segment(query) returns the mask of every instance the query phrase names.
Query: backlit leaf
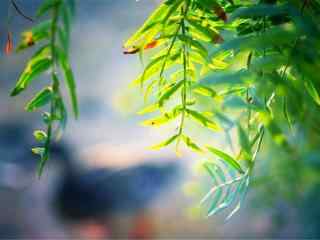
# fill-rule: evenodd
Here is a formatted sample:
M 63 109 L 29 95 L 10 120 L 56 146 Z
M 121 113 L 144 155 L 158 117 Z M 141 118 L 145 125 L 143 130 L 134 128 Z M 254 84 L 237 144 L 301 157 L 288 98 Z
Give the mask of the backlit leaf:
M 208 146 L 207 148 L 209 151 L 217 156 L 227 163 L 240 173 L 243 174 L 244 172 L 241 167 L 239 163 L 232 157 L 226 153 L 222 152 L 222 151 L 215 148 L 211 147 Z
M 28 111 L 34 111 L 38 109 L 39 108 L 44 106 L 50 102 L 53 96 L 52 92 L 52 88 L 50 87 L 48 87 L 37 93 L 35 97 L 28 102 L 25 108 Z

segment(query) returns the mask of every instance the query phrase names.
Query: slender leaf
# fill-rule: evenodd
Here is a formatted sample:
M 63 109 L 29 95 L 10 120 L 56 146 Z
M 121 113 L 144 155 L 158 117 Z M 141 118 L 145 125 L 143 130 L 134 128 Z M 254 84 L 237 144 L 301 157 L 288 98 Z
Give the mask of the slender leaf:
M 44 106 L 50 102 L 53 96 L 52 89 L 51 87 L 48 87 L 44 89 L 37 94 L 36 95 L 35 97 L 28 102 L 25 108 L 28 111 L 34 111 L 38 109 L 39 108 Z
M 241 167 L 239 163 L 236 160 L 226 153 L 223 152 L 215 148 L 211 147 L 208 146 L 207 149 L 212 153 L 218 156 L 219 157 L 231 166 L 240 173 L 243 174 L 244 172 Z

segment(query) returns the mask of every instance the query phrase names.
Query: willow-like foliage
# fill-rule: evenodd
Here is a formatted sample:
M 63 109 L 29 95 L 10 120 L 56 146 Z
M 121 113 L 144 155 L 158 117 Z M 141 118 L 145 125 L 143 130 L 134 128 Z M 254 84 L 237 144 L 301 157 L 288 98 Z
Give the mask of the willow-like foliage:
M 173 126 L 171 135 L 166 137 L 164 141 L 153 146 L 156 150 L 173 144 L 178 153 L 182 144 L 201 155 L 211 156 L 202 164 L 213 184 L 201 201 L 203 205 L 209 204 L 207 215 L 211 216 L 230 206 L 235 206 L 229 213 L 228 219 L 238 211 L 247 191 L 259 151 L 263 145 L 266 134 L 272 139 L 271 152 L 278 152 L 272 156 L 285 154 L 293 162 L 275 161 L 270 169 L 283 175 L 287 183 L 299 186 L 313 181 L 316 177 L 302 179 L 302 173 L 312 168 L 316 176 L 318 170 L 313 166 L 314 156 L 319 155 L 320 131 L 320 83 L 316 71 L 320 66 L 320 0 L 163 0 L 145 22 L 124 44 L 124 54 L 138 54 L 145 70 L 132 82 L 136 87 L 141 89 L 146 105 L 138 114 L 154 116 L 142 122 L 145 126 L 158 127 L 165 125 Z M 54 126 L 63 129 L 66 123 L 67 113 L 60 92 L 60 79 L 64 78 L 71 97 L 74 115 L 78 115 L 74 78 L 68 60 L 68 50 L 70 22 L 74 7 L 73 0 L 45 0 L 37 13 L 39 17 L 45 15 L 49 18 L 22 34 L 22 40 L 17 50 L 20 51 L 35 46 L 39 49 L 28 61 L 11 95 L 15 96 L 26 90 L 33 80 L 49 70 L 51 74 L 51 85 L 42 90 L 27 103 L 26 110 L 33 111 L 49 105 L 49 111 L 42 115 L 48 130 L 35 130 L 35 138 L 44 145 L 32 150 L 41 156 L 39 168 L 40 175 L 48 158 L 51 139 L 56 134 Z M 233 153 L 226 149 L 220 149 L 216 146 L 201 144 L 197 138 L 189 134 L 188 123 L 196 124 L 214 136 L 218 132 L 230 137 L 230 132 L 236 132 L 239 138 L 231 140 L 239 145 Z M 287 169 L 296 166 L 292 175 L 283 174 L 283 168 Z M 11 35 L 8 35 L 7 52 L 12 49 Z M 278 188 L 277 178 L 272 178 L 272 189 Z
M 50 149 L 50 145 L 54 137 L 59 138 L 66 125 L 67 119 L 67 111 L 60 91 L 61 85 L 61 79 L 64 79 L 70 94 L 74 114 L 77 118 L 78 111 L 75 82 L 68 58 L 68 50 L 70 30 L 70 21 L 74 11 L 74 2 L 71 0 L 45 0 L 39 8 L 37 12 L 37 17 L 42 19 L 46 16 L 47 19 L 40 22 L 31 29 L 22 33 L 22 38 L 17 48 L 18 52 L 27 50 L 32 47 L 37 49 L 35 53 L 27 62 L 25 67 L 21 73 L 15 87 L 11 92 L 11 96 L 16 96 L 27 90 L 33 81 L 42 78 L 51 78 L 51 84 L 38 92 L 25 106 L 25 110 L 30 112 L 37 111 L 42 109 L 42 115 L 43 121 L 46 126 L 46 130 L 35 130 L 34 135 L 35 139 L 42 145 L 31 150 L 41 157 L 38 170 L 38 175 L 40 176 L 46 163 L 49 158 Z
M 319 19 L 320 1 L 272 1 L 168 0 L 162 2 L 139 29 L 125 42 L 126 54 L 140 54 L 141 59 L 147 59 L 145 69 L 134 82 L 144 93 L 146 102 L 151 101 L 140 113 L 144 114 L 157 113 L 154 117 L 144 122 L 145 125 L 158 127 L 173 121 L 176 125 L 168 139 L 153 147 L 158 149 L 175 143 L 177 150 L 181 141 L 192 150 L 213 154 L 203 165 L 213 180 L 213 186 L 203 198 L 201 204 L 209 203 L 208 217 L 232 205 L 236 206 L 228 215 L 227 220 L 239 210 L 241 202 L 246 193 L 255 163 L 256 157 L 262 145 L 266 129 L 271 136 L 274 142 L 294 158 L 301 159 L 305 157 L 290 140 L 293 132 L 301 129 L 308 137 L 308 146 L 319 144 L 319 128 L 316 127 L 319 122 L 319 80 L 314 71 L 319 65 Z M 214 146 L 199 146 L 196 138 L 187 136 L 186 121 L 193 121 L 209 131 L 223 131 L 227 133 L 232 129 L 237 129 L 239 152 L 231 154 Z

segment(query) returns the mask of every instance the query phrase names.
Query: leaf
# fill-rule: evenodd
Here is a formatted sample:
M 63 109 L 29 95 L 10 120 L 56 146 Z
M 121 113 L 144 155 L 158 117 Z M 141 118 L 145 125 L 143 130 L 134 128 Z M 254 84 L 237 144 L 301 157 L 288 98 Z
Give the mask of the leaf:
M 242 127 L 240 126 L 242 125 L 238 125 L 238 133 L 240 145 L 242 149 L 244 149 L 247 154 L 251 155 L 251 145 L 248 137 L 246 133 Z
M 203 58 L 207 58 L 208 56 L 208 52 L 207 50 L 200 42 L 193 39 L 189 36 L 187 35 L 183 35 L 179 34 L 178 37 L 179 39 L 189 45 L 195 50 L 199 52 Z
M 59 50 L 58 52 L 59 58 L 59 62 L 62 68 L 64 75 L 66 83 L 69 93 L 71 99 L 71 103 L 73 111 L 75 118 L 77 118 L 79 114 L 78 105 L 77 95 L 76 90 L 76 85 L 73 73 L 66 55 L 65 54 L 62 50 Z
M 211 202 L 211 205 L 209 209 L 208 210 L 208 215 L 206 216 L 209 216 L 209 212 L 210 213 L 215 209 L 216 209 L 218 204 L 221 199 L 223 192 L 223 188 L 222 190 L 221 188 L 217 190 L 216 193 L 213 198 Z
M 151 113 L 157 111 L 159 108 L 159 104 L 157 103 L 158 104 L 153 104 L 146 107 L 139 111 L 137 114 L 142 115 L 149 113 Z
M 205 162 L 206 166 L 208 166 L 211 170 L 214 173 L 212 174 L 216 173 L 215 174 L 216 183 L 222 183 L 226 182 L 227 178 L 226 180 L 226 175 L 221 167 L 217 164 L 209 160 Z
M 158 72 L 161 67 L 163 63 L 163 60 L 165 60 L 165 55 L 163 55 L 151 60 L 145 68 L 143 72 L 135 81 L 137 83 L 143 84 L 144 82 L 156 73 Z
M 58 34 L 60 42 L 63 47 L 63 49 L 66 53 L 66 55 L 69 49 L 69 39 L 68 39 L 69 37 L 67 32 L 60 28 L 58 30 Z
M 50 124 L 51 120 L 52 120 L 51 115 L 50 113 L 46 112 L 45 111 L 42 115 L 42 119 L 43 121 L 46 125 Z
M 239 195 L 240 193 L 240 197 L 239 201 L 234 209 L 230 212 L 228 216 L 227 216 L 225 221 L 227 221 L 238 212 L 245 197 L 248 189 L 249 181 L 249 177 L 246 177 L 239 185 L 238 190 Z
M 216 91 L 215 91 L 211 88 L 206 86 L 200 85 L 198 86 L 193 90 L 194 92 L 207 97 L 211 97 L 213 98 L 217 95 Z
M 177 135 L 174 135 L 166 140 L 156 145 L 149 147 L 153 150 L 158 150 L 169 145 L 176 140 L 179 136 L 179 134 L 175 134 Z
M 39 108 L 44 106 L 50 102 L 53 96 L 52 92 L 52 88 L 50 87 L 48 87 L 44 89 L 37 94 L 36 95 L 36 96 L 27 103 L 26 108 L 25 106 L 26 111 L 30 111 L 29 112 L 37 110 Z
M 37 11 L 36 16 L 39 17 L 43 16 L 45 14 L 51 9 L 58 6 L 60 3 L 61 5 L 61 0 L 45 0 L 38 10 Z
M 61 138 L 64 130 L 65 130 L 67 122 L 67 111 L 64 104 L 63 100 L 60 96 L 60 98 L 57 98 L 56 102 L 56 106 L 58 113 L 55 113 L 59 115 L 59 126 L 58 131 L 56 135 L 56 138 L 57 140 Z
M 151 60 L 150 62 L 145 68 L 142 74 L 135 80 L 134 79 L 134 84 L 141 84 L 139 85 L 143 86 L 144 82 L 151 78 L 152 77 L 159 72 L 162 67 L 164 63 L 165 60 L 166 62 L 166 64 L 164 70 L 169 68 L 173 65 L 175 60 L 176 60 L 179 55 L 179 53 L 174 53 L 176 52 L 171 51 L 172 54 L 168 59 L 166 55 L 162 55 L 156 58 Z
M 43 141 L 45 141 L 47 139 L 47 135 L 44 131 L 40 130 L 35 130 L 33 134 L 36 140 L 40 142 Z
M 285 25 L 273 27 L 265 31 L 258 35 L 241 36 L 236 38 L 232 38 L 230 41 L 226 41 L 214 50 L 210 58 L 219 52 L 228 50 L 243 51 L 247 50 L 250 51 L 253 49 L 258 50 L 263 50 L 270 47 L 279 47 L 283 45 L 289 45 L 298 37 L 298 32 L 295 26 L 287 24 Z
M 190 109 L 186 109 L 187 113 L 191 115 L 194 120 L 195 120 L 204 126 L 214 131 L 220 131 L 221 129 L 221 127 L 214 122 L 209 119 L 200 113 L 196 111 Z
M 267 16 L 273 16 L 286 14 L 288 10 L 286 6 L 273 5 L 269 4 L 256 4 L 249 7 L 242 7 L 237 9 L 232 13 L 230 17 L 230 21 L 234 21 L 235 19 L 244 18 L 262 17 Z
M 311 80 L 306 80 L 305 83 L 305 87 L 307 90 L 307 91 L 317 105 L 320 105 L 320 97 L 318 92 L 314 86 L 314 85 Z
M 28 48 L 36 44 L 36 43 L 48 38 L 50 34 L 51 24 L 52 26 L 52 21 L 50 20 L 46 20 L 48 21 L 44 21 L 37 25 L 28 31 L 23 32 L 21 35 L 22 39 L 18 45 L 17 50 L 18 51 L 20 51 Z
M 253 82 L 257 77 L 255 73 L 254 75 L 253 73 L 246 70 L 240 70 L 235 72 L 226 70 L 227 71 L 215 72 L 207 75 L 207 76 L 200 80 L 200 83 L 204 85 L 209 85 L 216 84 L 214 85 L 223 84 L 228 84 L 228 86 L 233 87 L 231 86 L 247 83 Z
M 46 163 L 49 158 L 49 152 L 48 148 L 44 148 L 43 154 L 41 156 L 40 163 L 38 164 L 38 168 L 37 172 L 39 177 L 41 177 L 41 176 L 43 172 L 44 167 Z
M 277 70 L 286 64 L 288 58 L 289 57 L 285 55 L 281 55 L 273 54 L 274 55 L 270 55 L 261 57 L 255 57 L 254 60 L 251 60 L 250 65 L 250 70 L 258 72 L 263 71 L 264 73 L 269 72 L 273 72 L 276 70 Z
M 209 26 L 204 26 L 199 22 L 198 21 L 193 19 L 194 18 L 189 18 L 187 19 L 191 27 L 191 33 L 192 35 L 197 37 L 201 40 L 209 42 L 217 43 L 217 39 L 222 38 L 217 31 L 213 31 Z
M 17 95 L 27 88 L 33 79 L 42 73 L 50 68 L 52 64 L 52 61 L 49 55 L 50 52 L 48 46 L 45 46 L 38 51 L 37 51 L 29 61 L 27 65 L 21 74 L 15 87 L 11 92 L 11 96 L 15 96 Z
M 209 209 L 207 216 L 208 217 L 214 215 L 230 206 L 234 199 L 234 194 L 232 194 L 233 192 L 233 187 L 232 185 L 227 187 L 227 193 L 225 195 L 225 200 L 220 204 L 217 206 L 211 208 L 213 209 Z
M 194 142 L 190 139 L 191 138 L 185 135 L 182 135 L 182 139 L 183 141 L 188 147 L 196 152 L 202 153 L 203 152 L 201 148 Z
M 37 147 L 30 149 L 33 151 L 31 152 L 37 155 L 43 156 L 44 152 L 44 148 L 42 147 Z
M 178 82 L 174 85 L 170 87 L 160 96 L 159 101 L 159 106 L 162 107 L 166 101 L 168 101 L 172 95 L 176 92 L 177 92 L 184 82 L 184 80 L 182 80 Z
M 205 170 L 206 169 L 214 181 L 214 184 L 218 185 L 220 181 L 221 182 L 225 182 L 226 180 L 223 172 L 221 168 L 217 165 L 211 162 L 208 161 L 204 163 Z M 213 209 L 217 207 L 217 205 L 221 199 L 223 193 L 223 189 L 222 188 L 218 188 L 220 189 L 217 189 L 213 198 L 211 201 L 210 207 L 208 211 L 208 213 L 212 211 Z
M 290 129 L 291 131 L 292 129 L 292 124 L 288 108 L 288 105 L 287 96 L 284 96 L 283 99 L 283 113 L 286 120 Z
M 157 127 L 167 123 L 168 122 L 174 119 L 181 114 L 181 106 L 176 106 L 171 112 L 167 112 L 162 115 L 158 117 L 153 118 L 148 120 L 145 120 L 142 124 L 145 126 L 153 126 Z
M 172 1 L 173 0 L 168 0 L 159 5 L 159 6 L 148 18 L 140 28 L 128 39 L 124 45 L 125 48 L 134 47 L 139 46 L 139 42 L 143 39 L 147 42 L 146 35 L 149 39 L 153 39 L 162 29 L 162 23 L 166 24 L 165 23 L 169 17 L 173 14 L 175 9 L 182 3 L 182 0 Z
M 212 153 L 218 156 L 219 157 L 231 166 L 240 173 L 243 174 L 244 172 L 241 167 L 239 163 L 236 160 L 226 153 L 223 152 L 215 148 L 211 147 L 208 146 L 207 149 Z

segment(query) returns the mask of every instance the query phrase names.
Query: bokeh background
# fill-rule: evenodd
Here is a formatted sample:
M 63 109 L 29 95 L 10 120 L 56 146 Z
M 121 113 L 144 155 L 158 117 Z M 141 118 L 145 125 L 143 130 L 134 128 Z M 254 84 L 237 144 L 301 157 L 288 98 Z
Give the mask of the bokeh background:
M 226 223 L 224 213 L 208 218 L 197 207 L 202 195 L 198 194 L 199 182 L 205 182 L 205 176 L 194 167 L 197 160 L 195 156 L 187 152 L 178 158 L 172 149 L 162 150 L 158 152 L 150 151 L 147 147 L 163 139 L 165 133 L 140 126 L 141 118 L 134 114 L 142 104 L 138 91 L 127 86 L 142 69 L 136 56 L 127 56 L 122 54 L 122 43 L 144 20 L 160 1 L 154 0 L 78 0 L 76 14 L 73 24 L 70 56 L 76 79 L 81 113 L 77 122 L 70 118 L 64 137 L 46 168 L 43 177 L 39 180 L 36 176 L 35 166 L 37 159 L 29 151 L 33 145 L 32 134 L 34 129 L 43 127 L 39 114 L 27 113 L 23 110 L 25 101 L 49 80 L 44 77 L 39 78 L 28 92 L 14 99 L 10 98 L 8 93 L 12 88 L 31 51 L 6 57 L 1 50 L 0 67 L 0 233 L 0 238 L 23 238 L 116 237 L 128 238 L 133 236 L 153 238 L 295 238 L 320 237 L 319 224 L 319 191 L 316 185 L 309 191 L 302 194 L 286 198 L 267 184 L 255 182 L 250 190 L 247 198 L 238 214 Z M 115 173 L 97 184 L 89 184 L 92 194 L 77 194 L 69 208 L 75 211 L 85 209 L 97 191 L 107 192 L 113 195 L 106 197 L 102 193 L 100 201 L 104 202 L 105 206 L 96 205 L 95 211 L 103 210 L 107 206 L 113 206 L 114 201 L 121 203 L 121 189 L 130 189 L 129 182 L 139 179 L 134 173 L 145 175 L 142 182 L 133 186 L 134 194 L 147 199 L 145 204 L 136 211 L 118 211 L 115 207 L 98 218 L 67 220 L 57 209 L 57 204 L 53 200 L 66 175 L 66 155 L 71 158 L 75 168 L 90 170 L 95 169 L 116 169 Z M 140 172 L 140 167 L 147 165 L 154 166 L 169 165 L 180 169 L 177 173 L 172 174 L 163 188 L 153 185 L 154 198 L 149 200 L 148 187 L 154 176 L 148 172 Z M 5 45 L 7 29 L 8 1 L 2 0 L 0 4 L 0 47 Z M 12 15 L 12 20 L 9 27 L 14 35 L 14 42 L 17 43 L 20 32 L 32 25 L 9 9 Z M 41 0 L 15 0 L 22 10 L 33 17 Z M 275 153 L 263 151 L 257 161 L 282 160 Z M 115 184 L 110 184 L 119 170 L 126 169 L 128 174 Z M 90 178 L 74 183 L 82 187 Z M 276 189 L 286 189 L 284 181 L 283 186 Z M 160 174 L 159 179 L 168 177 Z M 123 199 L 128 196 L 124 192 Z

